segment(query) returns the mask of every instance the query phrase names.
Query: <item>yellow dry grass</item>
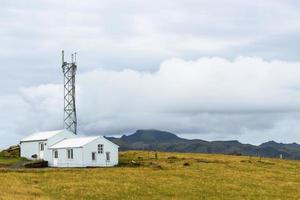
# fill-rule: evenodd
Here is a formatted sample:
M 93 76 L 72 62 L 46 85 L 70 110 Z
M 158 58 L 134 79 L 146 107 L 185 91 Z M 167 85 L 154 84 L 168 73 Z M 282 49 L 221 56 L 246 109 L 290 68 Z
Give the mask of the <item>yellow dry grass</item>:
M 91 200 L 112 199 L 198 199 L 300 199 L 300 162 L 275 159 L 261 159 L 252 157 L 198 154 L 170 153 L 159 153 L 159 159 L 155 161 L 153 152 L 146 152 L 130 151 L 121 153 L 121 166 L 113 168 L 57 169 L 21 169 L 17 170 L 7 169 L 0 169 L 0 199 L 87 199 Z M 132 160 L 136 161 L 131 163 Z

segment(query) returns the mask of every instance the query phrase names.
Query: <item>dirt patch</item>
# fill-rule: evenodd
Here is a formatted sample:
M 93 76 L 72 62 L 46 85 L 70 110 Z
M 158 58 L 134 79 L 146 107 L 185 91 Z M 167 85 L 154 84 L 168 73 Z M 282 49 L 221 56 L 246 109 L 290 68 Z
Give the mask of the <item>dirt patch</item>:
M 239 162 L 246 163 L 253 163 L 253 164 L 257 163 L 265 165 L 275 165 L 275 163 L 265 161 L 259 160 L 255 161 L 257 160 L 252 160 L 248 159 L 250 160 L 242 160 Z
M 246 163 L 253 163 L 253 161 L 251 160 L 242 160 L 239 162 Z
M 260 160 L 256 162 L 262 164 L 267 165 L 275 165 L 275 163 L 263 161 Z
M 170 160 L 174 160 L 179 159 L 175 156 L 171 156 L 166 159 Z
M 228 161 L 216 160 L 202 159 L 196 159 L 195 158 L 196 162 L 201 163 L 214 163 L 221 164 L 225 164 L 230 163 Z
M 149 165 L 148 166 L 155 169 L 163 169 L 163 168 L 159 163 L 153 162 L 149 162 Z

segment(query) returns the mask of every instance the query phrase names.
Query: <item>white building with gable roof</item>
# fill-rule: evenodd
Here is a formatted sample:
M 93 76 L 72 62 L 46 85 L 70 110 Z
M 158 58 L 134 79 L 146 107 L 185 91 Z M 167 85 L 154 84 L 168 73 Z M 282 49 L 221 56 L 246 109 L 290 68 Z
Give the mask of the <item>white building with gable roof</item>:
M 42 159 L 48 161 L 48 165 L 52 167 L 103 167 L 114 166 L 118 164 L 118 146 L 105 138 L 101 136 L 91 137 L 79 137 L 71 132 L 66 130 L 59 130 L 57 131 L 41 132 L 35 133 L 25 138 L 20 141 L 21 151 L 21 157 L 24 157 L 28 159 Z

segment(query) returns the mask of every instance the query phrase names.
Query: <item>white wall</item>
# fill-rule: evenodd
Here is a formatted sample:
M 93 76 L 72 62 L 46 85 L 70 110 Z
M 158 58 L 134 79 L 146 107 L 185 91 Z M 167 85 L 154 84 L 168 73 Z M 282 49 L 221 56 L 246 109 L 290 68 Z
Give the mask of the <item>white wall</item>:
M 53 136 L 48 139 L 48 147 L 49 147 L 59 142 L 60 141 L 64 140 L 62 139 L 72 138 L 76 137 L 76 135 L 69 131 L 64 130 L 64 131 L 61 132 Z
M 55 149 L 51 150 L 51 154 L 52 156 L 50 162 L 48 160 L 49 166 L 53 166 L 53 160 L 54 158 L 53 154 L 54 150 L 57 150 L 58 152 L 58 166 L 56 167 L 84 167 L 83 162 L 83 152 L 82 148 L 72 148 L 73 150 L 73 159 L 68 159 L 67 156 L 67 149 Z
M 114 144 L 102 137 L 99 137 L 99 138 L 87 144 L 83 147 L 83 157 L 85 165 L 86 166 L 103 166 L 101 167 L 110 166 L 114 166 L 118 164 L 118 146 Z M 98 144 L 103 144 L 103 152 L 102 154 L 98 154 Z M 106 160 L 106 152 L 110 152 L 110 160 L 108 163 Z M 96 161 L 92 161 L 92 152 L 96 152 Z
M 53 153 L 52 149 L 49 149 L 51 146 L 63 140 L 64 139 L 76 137 L 76 135 L 71 132 L 67 131 L 62 131 L 64 132 L 59 133 L 48 139 L 47 144 L 45 147 L 44 157 L 45 158 L 43 159 L 48 161 L 48 165 L 51 166 L 53 165 Z
M 32 156 L 32 155 L 36 154 L 38 157 L 39 160 L 39 143 L 42 142 L 44 143 L 44 160 L 48 161 L 49 166 L 50 166 L 54 163 L 51 162 L 53 161 L 52 156 L 52 151 L 49 147 L 58 142 L 64 140 L 62 139 L 77 137 L 73 133 L 65 130 L 62 130 L 61 132 L 51 137 L 46 140 L 34 141 L 25 142 L 21 142 L 20 147 L 21 145 L 21 157 L 24 157 L 28 159 L 33 159 Z
M 21 150 L 21 157 L 24 157 L 28 159 L 33 159 L 32 156 L 32 155 L 37 154 L 35 155 L 39 156 L 39 142 L 42 142 L 40 141 L 35 141 L 31 142 L 23 142 L 20 144 Z
M 90 166 L 99 167 L 105 167 L 114 166 L 118 164 L 118 146 L 114 144 L 102 137 L 100 137 L 95 140 L 91 142 L 80 148 L 73 148 L 73 160 L 67 159 L 67 150 L 68 148 L 61 149 L 56 149 L 57 151 L 58 150 L 58 166 L 56 167 L 86 167 Z M 98 154 L 98 144 L 103 144 L 103 152 L 102 154 Z M 53 166 L 53 162 L 54 158 L 53 154 L 55 149 L 53 149 L 52 150 L 51 155 L 52 157 L 49 162 L 49 166 Z M 106 152 L 110 152 L 110 160 L 108 163 L 106 160 Z M 92 152 L 96 152 L 96 161 L 92 161 Z

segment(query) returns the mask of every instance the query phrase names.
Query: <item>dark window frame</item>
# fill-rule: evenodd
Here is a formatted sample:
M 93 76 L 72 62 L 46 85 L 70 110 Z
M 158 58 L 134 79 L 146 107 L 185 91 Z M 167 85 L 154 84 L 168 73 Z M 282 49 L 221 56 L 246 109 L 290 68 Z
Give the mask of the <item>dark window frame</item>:
M 110 162 L 111 159 L 110 152 L 105 152 L 106 154 L 106 162 Z
M 98 154 L 103 154 L 104 150 L 104 144 L 98 144 Z
M 67 158 L 70 160 L 74 159 L 73 153 L 73 149 L 67 149 Z
M 59 154 L 58 156 L 58 150 L 55 150 L 54 153 L 54 158 L 57 159 L 58 159 Z
M 92 152 L 92 161 L 95 161 L 93 162 L 97 161 L 96 155 L 98 154 L 96 152 Z
M 39 146 L 40 151 L 44 151 L 45 147 L 45 145 L 42 141 L 41 143 L 40 141 Z

